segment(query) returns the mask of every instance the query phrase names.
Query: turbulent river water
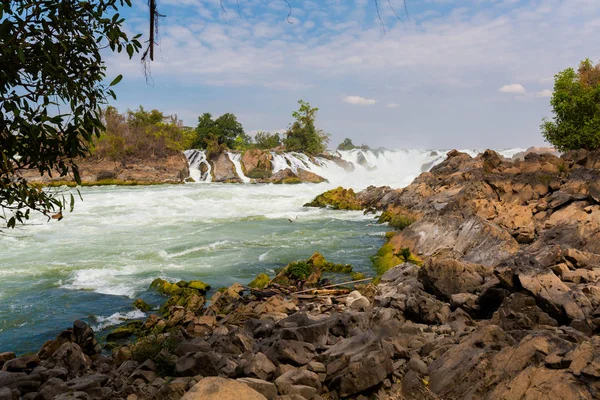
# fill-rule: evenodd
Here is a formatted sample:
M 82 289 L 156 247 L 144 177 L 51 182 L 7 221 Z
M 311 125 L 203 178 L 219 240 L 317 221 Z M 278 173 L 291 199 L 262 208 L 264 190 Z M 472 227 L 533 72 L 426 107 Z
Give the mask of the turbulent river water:
M 201 279 L 216 288 L 239 282 L 245 284 L 262 271 L 273 275 L 273 270 L 294 260 L 307 258 L 317 250 L 331 261 L 352 264 L 357 271 L 372 274 L 370 258 L 382 244 L 386 227 L 374 224 L 373 217 L 354 212 L 306 208 L 301 206 L 322 192 L 339 185 L 361 189 L 371 184 L 404 187 L 422 171 L 443 160 L 445 151 L 413 151 L 343 152 L 343 158 L 358 165 L 354 172 L 348 172 L 326 160 L 308 161 L 297 155 L 281 156 L 278 162 L 291 166 L 298 161 L 328 179 L 330 183 L 288 185 L 195 183 L 191 184 L 138 187 L 97 187 L 81 189 L 82 200 L 61 222 L 36 220 L 32 224 L 0 236 L 0 351 L 28 352 L 37 350 L 43 342 L 71 325 L 75 319 L 83 319 L 101 334 L 127 319 L 145 318 L 145 314 L 132 308 L 134 298 L 143 298 L 155 307 L 165 300 L 147 288 L 155 277 L 173 280 Z M 508 157 L 520 150 L 516 149 L 504 152 Z

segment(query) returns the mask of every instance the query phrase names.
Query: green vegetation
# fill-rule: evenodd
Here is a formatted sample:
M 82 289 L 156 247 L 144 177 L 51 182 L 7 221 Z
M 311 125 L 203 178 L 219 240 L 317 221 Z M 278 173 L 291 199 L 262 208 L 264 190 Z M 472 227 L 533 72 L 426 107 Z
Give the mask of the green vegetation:
M 293 262 L 288 265 L 286 275 L 291 278 L 298 280 L 304 280 L 308 278 L 314 271 L 313 265 L 303 261 L 299 261 L 297 262 Z
M 150 335 L 137 340 L 137 341 L 132 348 L 132 360 L 142 363 L 148 359 L 153 360 L 157 368 L 157 372 L 159 376 L 173 376 L 175 373 L 175 363 L 177 358 L 172 355 L 175 351 L 177 346 L 177 341 L 170 336 L 164 335 Z
M 381 276 L 390 269 L 405 262 L 409 262 L 421 266 L 423 261 L 417 256 L 411 253 L 410 248 L 401 248 L 400 251 L 396 251 L 395 247 L 390 241 L 393 236 L 388 237 L 386 234 L 388 242 L 384 244 L 372 258 L 373 267 L 376 270 L 377 276 Z
M 261 131 L 257 132 L 254 138 L 256 148 L 265 150 L 275 148 L 281 145 L 282 141 L 279 133 L 272 134 L 272 133 Z
M 304 204 L 305 207 L 329 207 L 334 209 L 347 210 L 361 210 L 363 207 L 356 194 L 352 189 L 345 189 L 342 187 L 338 187 L 338 188 L 330 190 L 319 195 L 311 202 Z
M 350 138 L 347 138 L 337 146 L 337 150 L 352 150 L 357 148 L 357 146 L 355 146 Z
M 261 273 L 252 281 L 247 285 L 251 288 L 260 289 L 267 287 L 270 282 L 270 280 L 269 276 L 263 273 Z
M 151 306 L 143 300 L 142 299 L 138 299 L 134 301 L 133 306 L 137 309 L 142 310 L 140 311 L 146 312 L 151 310 Z
M 311 107 L 309 103 L 299 99 L 300 108 L 291 115 L 297 120 L 291 124 L 285 134 L 284 143 L 286 150 L 301 152 L 308 154 L 315 155 L 325 151 L 329 140 L 329 134 L 315 127 L 315 121 L 318 108 Z
M 116 98 L 111 87 L 121 82 L 121 74 L 106 84 L 106 65 L 100 50 L 106 48 L 116 52 L 126 51 L 130 58 L 140 50 L 139 34 L 130 40 L 122 28 L 124 19 L 116 12 L 120 6 L 131 6 L 130 0 L 64 1 L 16 0 L 0 2 L 0 51 L 2 62 L 0 70 L 0 197 L 0 228 L 13 228 L 29 219 L 32 210 L 50 217 L 51 213 L 62 212 L 69 204 L 60 192 L 39 190 L 18 173 L 19 170 L 35 170 L 41 175 L 73 176 L 76 183 L 81 182 L 76 159 L 89 155 L 93 138 L 99 136 L 103 130 L 100 108 L 106 104 L 109 97 Z M 74 204 L 74 197 L 70 196 L 70 209 Z
M 251 143 L 251 139 L 244 131 L 242 124 L 237 121 L 237 117 L 231 113 L 224 114 L 213 120 L 211 113 L 204 113 L 198 119 L 198 124 L 195 130 L 196 136 L 191 146 L 195 148 L 206 149 L 208 154 L 214 155 L 228 148 L 231 149 L 244 150 L 250 148 Z
M 147 112 L 141 105 L 136 111 L 129 110 L 124 114 L 120 114 L 115 107 L 110 106 L 102 113 L 103 121 L 106 128 L 94 144 L 93 157 L 100 159 L 107 158 L 117 161 L 125 161 L 132 158 L 164 158 L 179 153 L 191 145 L 193 138 L 193 131 L 183 126 L 176 116 L 167 116 L 155 109 Z
M 550 102 L 555 116 L 552 120 L 545 119 L 541 127 L 543 135 L 547 141 L 561 151 L 582 149 L 593 150 L 600 148 L 600 64 L 595 66 L 589 58 L 581 62 L 577 72 L 572 67 L 560 72 L 555 77 L 554 91 Z
M 390 208 L 382 213 L 379 217 L 377 221 L 379 223 L 388 223 L 392 227 L 397 230 L 402 230 L 404 229 L 416 221 L 415 216 L 407 210 L 402 208 Z

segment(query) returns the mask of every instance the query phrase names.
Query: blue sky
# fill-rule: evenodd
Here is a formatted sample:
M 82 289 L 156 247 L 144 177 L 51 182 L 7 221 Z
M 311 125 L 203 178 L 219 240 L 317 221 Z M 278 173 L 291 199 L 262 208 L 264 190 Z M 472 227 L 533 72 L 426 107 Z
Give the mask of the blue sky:
M 379 9 L 384 22 L 385 36 L 377 16 L 374 0 L 289 0 L 292 10 L 288 21 L 289 8 L 284 0 L 238 0 L 223 0 L 224 12 L 218 0 L 159 0 L 159 11 L 167 16 L 161 19 L 158 48 L 151 67 L 152 83 L 146 84 L 138 56 L 132 61 L 121 55 L 107 54 L 109 77 L 122 73 L 125 77 L 117 87 L 118 100 L 113 104 L 122 110 L 140 105 L 178 115 L 188 125 L 195 125 L 200 114 L 207 112 L 217 115 L 227 112 L 235 113 L 248 132 L 260 130 L 275 131 L 285 129 L 300 98 L 320 108 L 316 124 L 331 134 L 331 148 L 348 136 L 355 142 L 391 148 L 510 148 L 544 144 L 538 129 L 542 118 L 550 115 L 549 96 L 555 73 L 588 57 L 600 62 L 600 0 L 407 0 L 408 17 L 401 0 L 379 0 Z M 128 32 L 148 34 L 146 1 L 134 0 L 133 7 L 125 12 Z

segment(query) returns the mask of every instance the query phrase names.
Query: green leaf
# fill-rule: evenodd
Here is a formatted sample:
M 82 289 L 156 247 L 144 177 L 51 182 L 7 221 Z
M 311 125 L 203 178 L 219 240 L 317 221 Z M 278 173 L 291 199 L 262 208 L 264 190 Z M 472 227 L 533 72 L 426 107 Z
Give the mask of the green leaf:
M 119 75 L 114 79 L 113 80 L 109 85 L 110 86 L 114 86 L 118 84 L 122 79 L 123 77 L 121 73 L 120 75 Z

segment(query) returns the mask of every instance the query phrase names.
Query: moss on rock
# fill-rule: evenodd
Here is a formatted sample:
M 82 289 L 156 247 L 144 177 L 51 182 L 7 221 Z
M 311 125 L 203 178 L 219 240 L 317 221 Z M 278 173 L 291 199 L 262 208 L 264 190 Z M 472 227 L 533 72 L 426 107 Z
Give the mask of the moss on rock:
M 187 287 L 198 291 L 203 295 L 204 295 L 211 289 L 210 285 L 198 280 L 193 280 L 188 282 Z
M 263 273 L 261 273 L 252 281 L 247 285 L 251 288 L 258 289 L 262 289 L 266 287 L 267 287 L 270 282 L 270 280 L 269 276 Z
M 420 266 L 422 265 L 422 260 L 416 255 L 411 253 L 410 248 L 401 248 L 398 251 L 390 241 L 393 236 L 386 235 L 387 241 L 371 259 L 375 270 L 376 270 L 377 276 L 381 276 L 390 269 L 405 262 L 410 262 Z
M 338 187 L 338 188 L 330 190 L 319 195 L 312 201 L 303 205 L 307 207 L 322 207 L 320 208 L 329 207 L 334 209 L 347 210 L 359 210 L 363 209 L 363 205 L 362 205 L 353 189 L 345 189 L 342 187 Z
M 123 326 L 117 328 L 110 332 L 106 337 L 107 342 L 113 342 L 119 340 L 125 339 L 131 336 L 136 335 L 140 332 L 140 329 L 142 325 L 142 321 L 132 321 Z
M 181 293 L 182 289 L 179 285 L 171 283 L 167 281 L 160 278 L 157 278 L 151 283 L 150 287 L 158 291 L 159 293 L 167 295 L 176 295 Z
M 137 309 L 142 310 L 140 311 L 146 312 L 150 311 L 152 307 L 146 302 L 145 301 L 141 299 L 138 299 L 134 301 L 133 306 Z
M 413 213 L 403 208 L 390 208 L 382 213 L 379 217 L 377 223 L 388 223 L 392 227 L 397 230 L 402 230 L 404 229 L 416 221 L 416 217 Z

